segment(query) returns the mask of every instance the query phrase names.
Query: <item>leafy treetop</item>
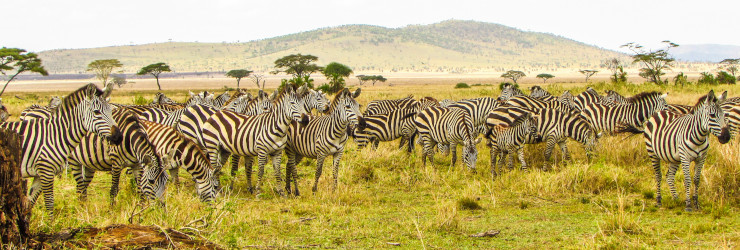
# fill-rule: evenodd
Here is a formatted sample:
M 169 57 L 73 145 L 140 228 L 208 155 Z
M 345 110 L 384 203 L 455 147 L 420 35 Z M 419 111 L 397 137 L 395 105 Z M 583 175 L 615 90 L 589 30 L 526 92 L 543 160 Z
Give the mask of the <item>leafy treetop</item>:
M 280 58 L 275 61 L 275 70 L 270 73 L 276 74 L 282 72 L 289 74 L 293 76 L 293 78 L 301 78 L 305 76 L 308 76 L 312 73 L 317 72 L 322 70 L 322 67 L 318 66 L 314 62 L 318 60 L 318 57 L 311 55 L 304 55 L 300 54 L 293 54 Z
M 519 79 L 526 76 L 525 72 L 513 70 L 510 70 L 500 76 L 503 78 L 511 79 L 516 85 L 518 79 Z
M 1 47 L 0 51 L 0 73 L 5 76 L 7 76 L 7 72 L 11 71 L 15 68 L 15 72 L 8 79 L 0 94 L 1 97 L 8 85 L 8 84 L 20 74 L 24 72 L 31 72 L 38 73 L 44 76 L 49 75 L 45 68 L 41 64 L 41 59 L 39 59 L 37 54 L 33 53 L 27 53 L 25 49 Z

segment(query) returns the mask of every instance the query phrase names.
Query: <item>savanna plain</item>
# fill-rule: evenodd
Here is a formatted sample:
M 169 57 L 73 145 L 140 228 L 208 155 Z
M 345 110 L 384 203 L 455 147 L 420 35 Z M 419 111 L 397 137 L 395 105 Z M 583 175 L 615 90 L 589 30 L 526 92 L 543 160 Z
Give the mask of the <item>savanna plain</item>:
M 186 171 L 180 171 L 181 187 L 169 185 L 162 201 L 140 206 L 130 176 L 125 177 L 115 204 L 109 204 L 110 174 L 98 172 L 89 189 L 87 202 L 77 199 L 74 180 L 68 172 L 57 178 L 55 189 L 57 218 L 50 221 L 40 201 L 32 213 L 32 232 L 56 232 L 66 228 L 89 226 L 102 227 L 112 224 L 131 222 L 191 231 L 225 248 L 299 248 L 308 247 L 331 248 L 514 248 L 740 248 L 740 166 L 740 142 L 735 138 L 722 146 L 712 135 L 708 159 L 702 175 L 699 191 L 700 211 L 684 213 L 683 176 L 680 170 L 676 179 L 681 194 L 676 201 L 669 194 L 667 186 L 663 184 L 663 207 L 655 207 L 655 181 L 642 136 L 615 135 L 602 137 L 594 157 L 588 161 L 581 145 L 572 141 L 568 142 L 574 161 L 563 162 L 558 148 L 554 152 L 555 168 L 547 171 L 542 171 L 544 144 L 524 147 L 530 168 L 526 172 L 518 169 L 518 164 L 495 178 L 491 177 L 489 151 L 484 142 L 478 145 L 477 170 L 473 172 L 458 161 L 456 166 L 450 166 L 450 158 L 437 154 L 433 163 L 422 168 L 419 146 L 411 155 L 398 148 L 398 141 L 381 143 L 377 151 L 371 148 L 359 149 L 350 138 L 339 168 L 339 183 L 336 191 L 331 191 L 331 171 L 325 170 L 316 193 L 309 191 L 314 179 L 315 161 L 305 159 L 299 166 L 300 197 L 280 197 L 272 190 L 276 187 L 271 168 L 266 168 L 263 194 L 257 197 L 247 192 L 243 167 L 236 178 L 233 189 L 223 191 L 215 203 L 201 203 Z M 468 82 L 472 88 L 454 89 L 455 82 L 417 80 L 415 84 L 365 86 L 357 99 L 363 106 L 372 100 L 401 98 L 412 94 L 416 97 L 432 96 L 437 99 L 459 99 L 499 95 L 498 82 Z M 740 85 L 672 87 L 647 84 L 555 83 L 542 86 L 555 96 L 567 90 L 576 95 L 590 86 L 601 92 L 609 88 L 628 96 L 645 91 L 668 92 L 667 102 L 692 105 L 711 89 L 729 92 L 729 97 L 740 96 Z M 30 92 L 8 92 L 3 101 L 15 120 L 22 109 L 34 103 L 45 104 L 52 95 L 67 95 L 67 91 Z M 114 90 L 111 102 L 128 104 L 150 102 L 157 91 L 128 89 Z M 185 101 L 189 90 L 165 90 L 164 94 L 178 101 Z M 471 237 L 484 232 L 499 233 L 492 237 Z M 523 90 L 535 84 L 520 84 Z M 221 181 L 232 181 L 226 173 Z M 206 89 L 188 89 L 194 92 Z

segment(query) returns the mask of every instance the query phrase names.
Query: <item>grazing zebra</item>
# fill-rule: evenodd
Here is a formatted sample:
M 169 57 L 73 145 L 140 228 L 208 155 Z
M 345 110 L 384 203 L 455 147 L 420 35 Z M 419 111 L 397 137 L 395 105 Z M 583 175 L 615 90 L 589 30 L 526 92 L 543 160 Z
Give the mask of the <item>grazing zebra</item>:
M 121 171 L 128 167 L 136 169 L 135 173 L 140 173 L 139 170 L 149 168 L 153 169 L 161 168 L 162 164 L 160 157 L 155 152 L 155 147 L 151 143 L 146 132 L 142 129 L 137 116 L 122 108 L 114 110 L 112 114 L 120 129 L 123 139 L 120 145 L 111 145 L 105 140 L 96 134 L 90 133 L 83 137 L 80 143 L 69 155 L 67 161 L 77 184 L 77 191 L 81 200 L 85 200 L 87 196 L 87 188 L 92 180 L 96 171 L 110 171 L 112 176 L 110 195 L 110 200 L 113 204 L 118 191 L 118 187 Z M 145 197 L 154 198 L 155 193 L 161 193 L 153 189 L 164 188 L 155 186 L 151 189 L 141 190 Z M 140 177 L 136 176 L 136 184 L 140 183 Z M 158 183 L 167 182 L 160 180 L 151 180 Z
M 410 95 L 404 98 L 389 100 L 374 100 L 369 103 L 368 104 L 365 111 L 362 116 L 372 115 L 382 113 L 386 113 L 401 107 L 409 107 L 416 101 L 413 97 L 413 95 Z
M 641 133 L 643 130 L 643 124 L 650 116 L 656 112 L 666 109 L 667 105 L 665 98 L 668 94 L 662 94 L 658 92 L 644 92 L 628 98 L 628 104 L 611 106 L 598 103 L 593 103 L 587 106 L 582 110 L 581 114 L 593 127 L 597 131 L 604 132 L 610 134 L 625 132 Z
M 455 103 L 456 103 L 456 101 L 449 99 L 444 99 L 439 102 L 439 106 L 442 107 L 446 108 L 447 107 Z
M 480 134 L 486 133 L 486 117 L 491 110 L 503 104 L 497 99 L 490 97 L 481 97 L 472 99 L 462 100 L 448 106 L 450 108 L 458 108 L 464 110 L 473 119 L 474 127 L 474 137 L 476 137 Z M 449 153 L 449 149 L 454 149 L 457 144 L 438 144 L 438 149 L 445 154 Z M 452 154 L 452 161 L 456 162 L 456 155 Z
M 202 97 L 206 94 L 193 95 L 191 92 L 191 98 L 185 103 L 183 108 L 175 109 L 167 108 L 173 106 L 149 105 L 149 107 L 144 106 L 144 109 L 140 111 L 134 111 L 143 119 L 159 123 L 164 125 L 173 127 L 176 126 L 185 110 L 185 108 L 195 105 L 204 105 L 218 109 L 212 97 Z M 137 109 L 133 107 L 127 107 L 130 109 Z M 169 104 L 161 104 L 164 105 L 171 105 Z
M 588 87 L 585 91 L 574 97 L 573 102 L 573 108 L 578 111 L 584 111 L 585 107 L 591 104 L 596 103 L 603 104 L 603 96 L 599 95 L 597 91 L 590 87 Z
M 187 138 L 175 130 L 173 128 L 149 121 L 142 120 L 139 122 L 148 135 L 151 142 L 156 149 L 156 153 L 162 156 L 170 155 L 171 164 L 165 166 L 170 171 L 170 177 L 174 178 L 175 185 L 179 187 L 179 176 L 178 172 L 180 166 L 184 167 L 187 172 L 190 173 L 196 184 L 196 190 L 201 200 L 205 202 L 213 201 L 217 197 L 218 183 L 218 178 L 215 174 L 215 170 L 210 163 L 207 156 L 201 148 L 193 141 Z M 152 185 L 151 181 L 142 181 L 142 189 L 150 189 L 161 190 L 154 188 L 148 187 L 148 185 Z
M 54 197 L 53 191 L 54 177 L 61 172 L 66 162 L 67 156 L 88 132 L 96 133 L 100 136 L 105 138 L 115 145 L 120 143 L 122 138 L 119 130 L 111 116 L 111 108 L 105 99 L 110 93 L 111 88 L 104 91 L 99 89 L 93 84 L 88 84 L 73 92 L 63 99 L 62 105 L 58 106 L 53 116 L 47 119 L 41 119 L 1 123 L 0 127 L 13 130 L 22 136 L 21 172 L 23 177 L 34 177 L 33 183 L 30 190 L 29 207 L 33 207 L 39 196 L 43 191 L 46 208 L 50 216 L 53 217 Z
M 287 135 L 291 120 L 301 121 L 304 125 L 307 119 L 304 113 L 302 105 L 299 104 L 297 95 L 292 86 L 287 86 L 280 94 L 274 102 L 272 108 L 269 112 L 254 116 L 248 116 L 226 111 L 219 111 L 213 114 L 204 124 L 202 133 L 204 146 L 212 165 L 216 167 L 216 173 L 220 173 L 221 168 L 229 154 L 241 156 L 257 156 L 259 169 L 256 190 L 258 195 L 261 191 L 261 184 L 265 165 L 269 157 L 272 161 L 276 180 L 276 186 L 280 186 L 282 180 L 280 174 L 280 162 L 283 150 L 287 142 Z M 248 164 L 247 179 L 249 188 L 251 189 L 251 164 Z M 276 190 L 280 195 L 284 193 L 282 189 Z
M 530 93 L 529 97 L 530 97 L 541 100 L 542 101 L 549 102 L 553 102 L 558 101 L 558 98 L 557 98 L 553 96 L 547 91 L 539 86 L 534 86 L 530 88 Z
M 684 175 L 684 183 L 686 198 L 686 211 L 691 211 L 699 208 L 698 197 L 698 188 L 701 177 L 701 171 L 707 156 L 709 145 L 708 137 L 710 133 L 714 134 L 721 144 L 727 143 L 731 138 L 723 110 L 720 106 L 726 96 L 726 91 L 718 99 L 712 90 L 705 96 L 699 99 L 692 113 L 683 116 L 669 111 L 663 111 L 652 115 L 645 125 L 646 129 L 644 135 L 647 150 L 655 173 L 657 193 L 657 205 L 661 206 L 661 176 L 660 161 L 666 161 L 669 165 L 666 177 L 673 197 L 678 198 L 674 182 L 675 175 L 680 165 Z M 693 160 L 695 164 L 693 197 L 691 195 L 691 181 L 690 165 Z
M 492 127 L 485 136 L 489 141 L 490 148 L 491 170 L 492 177 L 497 175 L 496 167 L 497 169 L 496 158 L 500 153 L 507 155 L 507 164 L 509 168 L 513 168 L 513 155 L 518 154 L 522 170 L 527 170 L 526 163 L 524 159 L 524 155 L 522 150 L 520 150 L 529 139 L 528 138 L 537 136 L 537 122 L 534 116 L 530 113 L 525 113 L 516 119 L 506 127 L 501 125 Z
M 525 94 L 517 87 L 511 84 L 507 83 L 503 85 L 502 92 L 501 92 L 499 97 L 498 98 L 499 100 L 504 102 L 509 100 L 511 98 L 517 96 L 525 96 Z
M 413 143 L 416 132 L 416 128 L 414 122 L 414 118 L 418 110 L 415 105 L 410 108 L 400 108 L 388 113 L 377 114 L 363 117 L 364 122 L 355 128 L 354 135 L 359 148 L 363 148 L 372 141 L 392 141 L 400 138 L 404 139 L 399 146 L 399 148 L 403 147 L 404 142 L 408 142 L 407 152 L 412 152 L 414 143 Z
M 546 170 L 551 164 L 550 159 L 556 143 L 561 149 L 564 161 L 571 160 L 566 141 L 568 136 L 584 145 L 586 153 L 589 158 L 591 153 L 596 146 L 601 134 L 597 134 L 586 120 L 577 113 L 566 113 L 553 109 L 547 109 L 533 110 L 516 107 L 500 107 L 490 112 L 487 118 L 487 127 L 492 128 L 501 125 L 507 126 L 517 118 L 522 116 L 527 113 L 531 113 L 537 116 L 537 137 L 529 137 L 525 144 L 534 144 L 546 142 L 547 146 L 544 152 L 545 159 L 548 164 L 545 167 Z
M 322 172 L 324 160 L 329 156 L 333 156 L 333 175 L 334 179 L 332 190 L 336 190 L 338 182 L 338 169 L 348 136 L 346 132 L 350 124 L 357 124 L 362 117 L 359 106 L 355 98 L 359 96 L 361 89 L 357 89 L 354 93 L 350 93 L 349 89 L 346 88 L 335 96 L 329 107 L 326 115 L 311 117 L 307 123 L 302 125 L 295 122 L 291 123 L 287 137 L 288 141 L 285 151 L 287 157 L 286 168 L 286 190 L 295 195 L 299 195 L 298 184 L 297 164 L 304 158 L 316 159 L 315 181 L 311 191 L 316 192 L 319 179 Z M 289 186 L 292 181 L 294 190 Z
M 463 161 L 467 167 L 474 171 L 477 158 L 477 150 L 476 145 L 482 140 L 475 138 L 476 134 L 473 120 L 467 112 L 461 109 L 453 108 L 429 107 L 418 113 L 415 118 L 415 122 L 421 143 L 423 145 L 422 160 L 423 165 L 425 166 L 427 156 L 433 164 L 434 147 L 438 144 L 459 144 L 463 145 L 462 156 Z M 454 156 L 456 151 L 455 147 L 449 148 Z M 456 157 L 454 157 L 451 166 L 454 166 Z
M 562 102 L 554 101 L 544 101 L 527 96 L 516 96 L 509 99 L 506 103 L 511 106 L 524 108 L 536 110 L 543 109 L 554 109 L 559 110 L 565 113 L 570 113 L 575 112 L 570 106 Z M 488 113 L 484 114 L 487 115 Z M 485 123 L 485 117 L 484 120 Z
M 10 115 L 9 114 L 6 107 L 2 104 L 2 98 L 0 98 L 0 122 L 5 122 Z

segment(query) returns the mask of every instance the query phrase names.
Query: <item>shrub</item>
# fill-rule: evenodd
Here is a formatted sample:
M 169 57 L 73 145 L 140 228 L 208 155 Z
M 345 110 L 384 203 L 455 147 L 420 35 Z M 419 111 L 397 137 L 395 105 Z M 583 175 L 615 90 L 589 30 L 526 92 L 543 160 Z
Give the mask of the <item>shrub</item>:
M 678 73 L 673 79 L 675 85 L 678 86 L 682 86 L 682 87 L 689 84 L 687 77 L 683 72 Z
M 499 90 L 503 90 L 505 86 L 512 85 L 514 88 L 519 89 L 519 85 L 515 83 L 516 84 L 512 84 L 507 82 L 503 82 L 499 84 Z
M 324 84 L 320 86 L 316 89 L 319 90 L 321 90 L 326 93 L 331 93 L 330 90 L 331 90 L 331 86 L 328 84 Z
M 456 89 L 463 88 L 470 88 L 470 87 L 467 83 L 461 82 L 459 83 L 457 83 L 454 88 Z
M 146 105 L 151 103 L 152 101 L 152 100 L 142 97 L 144 96 L 136 95 L 133 99 L 133 104 L 138 105 Z
M 725 71 L 721 71 L 717 73 L 716 81 L 720 84 L 735 84 L 736 82 L 736 78 L 732 75 Z
M 475 199 L 473 199 L 468 197 L 464 197 L 460 199 L 459 199 L 457 203 L 458 203 L 458 207 L 463 210 L 477 210 L 482 209 L 482 208 Z
M 713 75 L 708 72 L 702 72 L 700 77 L 698 81 L 696 82 L 699 84 L 709 84 L 716 85 L 717 83 L 717 82 Z

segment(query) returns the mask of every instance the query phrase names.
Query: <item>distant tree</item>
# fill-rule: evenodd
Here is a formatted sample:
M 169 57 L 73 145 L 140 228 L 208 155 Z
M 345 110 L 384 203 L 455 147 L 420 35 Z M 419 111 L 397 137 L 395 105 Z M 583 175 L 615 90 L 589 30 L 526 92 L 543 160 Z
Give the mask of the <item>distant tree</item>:
M 127 78 L 126 80 L 125 76 L 112 76 L 112 78 L 111 83 L 115 84 L 118 88 L 120 88 L 124 85 L 128 83 Z
M 589 78 L 598 72 L 600 71 L 596 70 L 579 70 L 579 72 L 583 74 L 585 77 L 585 81 L 588 82 Z
M 612 72 L 612 74 L 610 77 L 612 83 L 616 83 L 625 82 L 627 81 L 627 77 L 626 79 L 627 74 L 624 70 L 624 66 L 628 66 L 618 58 L 609 58 L 611 59 L 604 60 L 602 63 L 602 67 L 606 68 Z
M 335 93 L 340 90 L 344 89 L 345 83 L 345 79 L 343 79 L 353 73 L 353 70 L 349 67 L 340 63 L 332 62 L 324 67 L 323 73 L 329 81 L 330 89 L 330 93 Z
M 137 73 L 137 75 L 143 75 L 150 74 L 154 76 L 159 90 L 161 90 L 161 86 L 159 82 L 159 75 L 163 72 L 169 72 L 171 71 L 170 67 L 166 63 L 161 62 L 148 65 L 140 69 Z
M 274 62 L 275 66 L 275 70 L 270 73 L 277 74 L 281 72 L 291 75 L 295 78 L 301 78 L 304 76 L 310 76 L 310 74 L 321 71 L 323 69 L 314 63 L 314 62 L 318 60 L 318 57 L 311 55 L 304 55 L 300 54 L 292 54 L 278 59 Z
M 734 77 L 736 77 L 736 73 L 738 72 L 738 64 L 740 64 L 740 58 L 736 59 L 725 59 L 720 62 L 720 64 L 723 66 L 719 67 L 729 72 Z
M 240 88 L 240 80 L 245 77 L 248 77 L 254 71 L 250 71 L 245 69 L 234 69 L 236 70 L 231 70 L 226 73 L 226 76 L 234 78 L 236 78 L 237 82 L 237 88 Z
M 367 76 L 365 75 L 356 75 L 356 77 L 359 81 L 359 84 L 360 86 L 365 85 L 363 84 L 369 80 Z
M 386 78 L 381 75 L 374 75 L 370 76 L 367 76 L 368 80 L 371 80 L 373 87 L 375 83 L 379 81 L 382 82 L 386 82 L 387 80 Z
M 646 51 L 641 45 L 634 43 L 628 43 L 620 47 L 626 47 L 636 54 L 632 55 L 633 63 L 640 63 L 644 66 L 640 70 L 639 75 L 649 81 L 657 84 L 661 84 L 665 83 L 661 80 L 661 76 L 665 74 L 664 70 L 670 70 L 675 60 L 668 52 L 670 48 L 678 47 L 679 45 L 666 40 L 662 42 L 668 47 L 656 51 L 648 50 Z
M 516 85 L 518 79 L 519 79 L 526 76 L 526 74 L 525 73 L 521 71 L 510 70 L 500 76 L 503 78 L 511 79 Z
M 683 72 L 679 72 L 673 79 L 676 86 L 680 86 L 682 87 L 688 84 L 688 78 Z
M 6 82 L 0 94 L 1 97 L 9 83 L 15 79 L 20 74 L 26 72 L 31 72 L 38 73 L 44 76 L 48 76 L 48 73 L 41 64 L 41 59 L 39 59 L 37 54 L 33 53 L 29 53 L 25 50 L 17 48 L 10 48 L 2 47 L 0 50 L 0 73 L 5 77 L 7 77 L 7 73 L 15 70 Z
M 249 76 L 253 81 L 256 84 L 257 88 L 264 90 L 265 85 L 266 81 L 264 75 L 260 74 L 253 74 Z M 262 85 L 260 88 L 260 83 L 262 83 Z
M 540 74 L 539 74 L 535 77 L 538 78 L 543 79 L 543 83 L 546 83 L 547 80 L 555 77 L 554 75 L 546 73 L 542 73 Z
M 110 76 L 116 68 L 120 68 L 124 65 L 117 59 L 103 59 L 101 60 L 96 60 L 88 64 L 87 69 L 88 72 L 94 72 L 96 79 L 102 80 L 102 86 L 106 86 L 107 83 Z

